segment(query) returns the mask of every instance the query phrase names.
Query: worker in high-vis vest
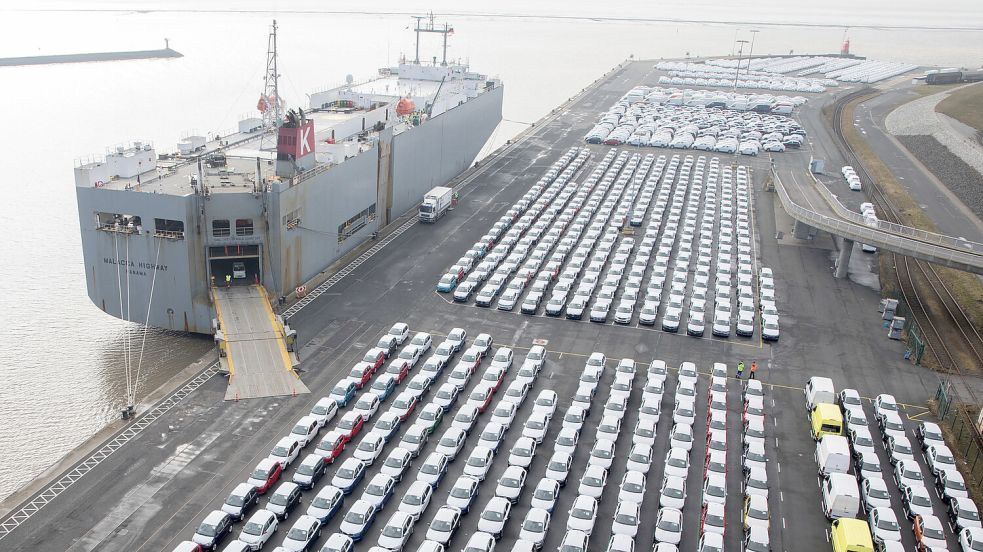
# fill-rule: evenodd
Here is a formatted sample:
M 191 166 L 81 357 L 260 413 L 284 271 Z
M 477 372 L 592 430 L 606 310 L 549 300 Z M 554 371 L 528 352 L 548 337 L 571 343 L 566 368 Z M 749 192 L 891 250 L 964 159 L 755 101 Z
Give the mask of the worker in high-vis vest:
M 757 364 L 756 361 L 752 361 L 750 368 L 750 372 L 749 379 L 756 379 Z
M 744 371 L 745 365 L 743 361 L 740 361 L 737 366 L 737 377 L 739 380 L 742 376 Z
M 225 276 L 226 286 L 228 288 L 230 288 L 232 278 L 230 274 L 228 274 Z

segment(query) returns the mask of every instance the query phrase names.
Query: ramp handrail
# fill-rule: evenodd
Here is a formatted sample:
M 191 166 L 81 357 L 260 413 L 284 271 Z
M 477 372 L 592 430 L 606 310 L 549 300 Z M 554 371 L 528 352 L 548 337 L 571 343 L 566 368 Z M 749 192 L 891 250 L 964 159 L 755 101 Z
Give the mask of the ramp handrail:
M 937 233 L 878 219 L 876 228 L 889 233 L 960 250 L 974 252 L 983 256 L 983 244 L 964 239 Z M 816 188 L 840 217 L 865 225 L 862 215 L 849 209 L 840 202 L 837 196 L 823 183 L 817 179 L 809 172 L 810 176 L 816 184 Z
M 792 217 L 812 225 L 820 229 L 857 241 L 885 248 L 903 254 L 919 254 L 925 257 L 960 264 L 977 272 L 983 272 L 983 257 L 977 254 L 901 236 L 849 220 L 840 219 L 821 214 L 797 204 L 792 200 L 776 170 L 771 169 L 776 191 L 783 206 Z

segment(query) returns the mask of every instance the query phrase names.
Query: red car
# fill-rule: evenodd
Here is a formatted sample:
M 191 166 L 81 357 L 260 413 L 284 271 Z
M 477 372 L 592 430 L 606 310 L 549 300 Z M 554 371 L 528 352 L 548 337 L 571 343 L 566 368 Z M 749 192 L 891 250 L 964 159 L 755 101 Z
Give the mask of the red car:
M 251 474 L 247 482 L 256 487 L 259 494 L 263 494 L 273 486 L 279 479 L 282 473 L 282 467 L 280 463 L 268 458 L 261 460 Z
M 497 391 L 504 379 L 505 371 L 502 367 L 490 366 L 485 371 L 482 376 L 481 380 L 491 384 L 492 390 L 493 393 Z
M 406 422 L 413 413 L 418 403 L 417 397 L 408 392 L 403 392 L 396 397 L 391 405 L 392 411 L 398 414 L 401 423 Z
M 348 441 L 348 435 L 336 430 L 330 430 L 324 436 L 318 444 L 314 453 L 322 456 L 325 464 L 331 464 L 343 451 Z
M 357 389 L 362 389 L 370 380 L 375 371 L 373 365 L 364 362 L 360 362 L 351 369 L 348 379 L 354 382 Z
M 388 366 L 385 373 L 392 374 L 396 379 L 396 383 L 398 384 L 402 382 L 404 378 L 408 375 L 410 366 L 409 361 L 405 359 L 395 358 Z
M 377 370 L 382 366 L 386 359 L 385 351 L 377 347 L 368 350 L 362 360 L 363 363 L 372 364 L 373 370 Z
M 337 429 L 344 437 L 346 443 L 352 441 L 358 434 L 364 424 L 364 416 L 360 413 L 351 411 L 344 414 L 338 424 Z
M 477 406 L 479 413 L 484 413 L 490 405 L 494 394 L 495 388 L 491 383 L 484 382 L 476 387 L 469 396 L 469 403 Z

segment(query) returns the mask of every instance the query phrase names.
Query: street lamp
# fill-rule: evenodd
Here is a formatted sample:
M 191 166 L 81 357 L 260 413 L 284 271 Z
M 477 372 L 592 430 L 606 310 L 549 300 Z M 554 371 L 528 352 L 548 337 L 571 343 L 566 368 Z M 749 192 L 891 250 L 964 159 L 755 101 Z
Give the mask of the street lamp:
M 745 45 L 749 42 L 746 40 L 738 40 L 737 43 L 740 44 L 740 48 L 738 54 L 737 69 L 736 67 L 734 86 L 734 91 L 736 91 L 739 75 L 741 61 L 742 57 L 744 43 Z
M 753 53 L 753 49 L 756 35 L 759 31 L 760 30 L 750 30 L 750 33 L 752 33 L 752 37 L 749 50 L 749 72 L 750 70 L 750 64 Z

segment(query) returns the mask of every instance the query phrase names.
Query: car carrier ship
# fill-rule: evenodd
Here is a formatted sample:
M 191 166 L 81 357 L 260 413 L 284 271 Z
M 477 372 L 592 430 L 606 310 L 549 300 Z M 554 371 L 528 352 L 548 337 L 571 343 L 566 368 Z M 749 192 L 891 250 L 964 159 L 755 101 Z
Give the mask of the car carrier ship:
M 212 335 L 223 331 L 219 289 L 253 288 L 266 304 L 291 292 L 405 212 L 415 208 L 428 190 L 445 184 L 471 166 L 502 118 L 503 83 L 446 59 L 447 26 L 434 26 L 432 18 L 421 27 L 418 18 L 416 58 L 382 70 L 373 79 L 313 92 L 306 108 L 287 111 L 277 91 L 276 22 L 269 37 L 267 83 L 258 105 L 259 115 L 240 121 L 237 132 L 225 135 L 192 136 L 179 143 L 179 154 L 160 154 L 151 143 L 138 141 L 114 148 L 103 157 L 76 163 L 75 178 L 88 296 L 106 314 L 149 326 Z M 443 33 L 444 60 L 421 63 L 419 58 L 420 32 Z

